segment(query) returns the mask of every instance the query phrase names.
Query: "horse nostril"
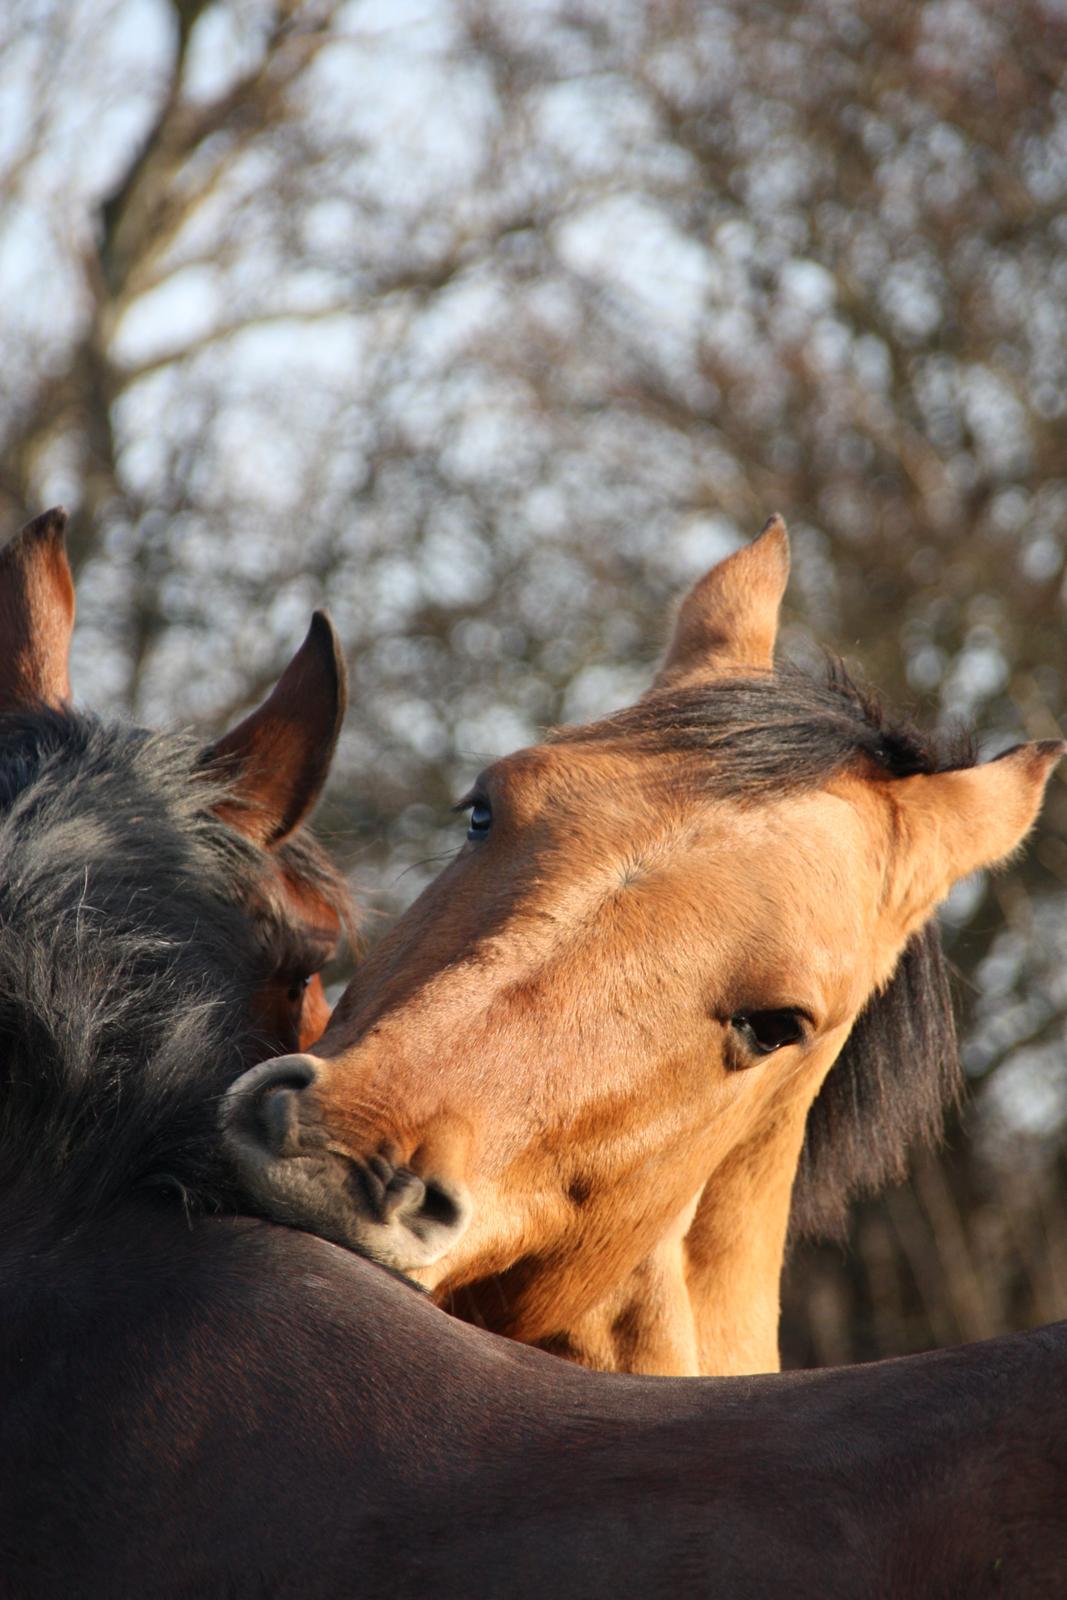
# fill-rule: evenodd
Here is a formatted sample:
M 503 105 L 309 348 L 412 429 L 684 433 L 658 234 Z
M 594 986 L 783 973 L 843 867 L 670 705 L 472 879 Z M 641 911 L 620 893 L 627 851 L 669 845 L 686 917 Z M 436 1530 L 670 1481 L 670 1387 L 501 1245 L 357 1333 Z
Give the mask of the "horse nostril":
M 298 1091 L 290 1084 L 280 1084 L 259 1092 L 253 1103 L 252 1114 L 262 1133 L 264 1141 L 273 1155 L 280 1156 L 294 1155 L 299 1152 L 299 1128 Z
M 261 1063 L 238 1078 L 227 1091 L 223 1102 L 222 1117 L 224 1128 L 248 1143 L 279 1157 L 297 1154 L 300 1146 L 300 1094 L 316 1080 L 317 1068 L 313 1058 L 301 1054 L 280 1057 Z
M 367 1220 L 379 1225 L 400 1227 L 421 1240 L 447 1232 L 461 1232 L 466 1226 L 469 1210 L 464 1191 L 438 1179 L 422 1177 L 411 1168 L 396 1161 L 399 1153 L 394 1146 L 383 1144 L 375 1152 L 352 1164 L 348 1179 L 348 1191 L 352 1202 Z
M 405 1168 L 398 1168 L 386 1186 L 383 1198 L 383 1218 L 387 1219 L 394 1214 L 417 1210 L 422 1204 L 426 1191 L 423 1182 L 416 1174 Z
M 432 1180 L 426 1183 L 422 1211 L 426 1219 L 454 1229 L 464 1220 L 466 1207 L 443 1185 Z
M 289 1055 L 263 1062 L 245 1077 L 250 1077 L 257 1073 L 263 1074 L 255 1084 L 250 1086 L 262 1091 L 282 1087 L 300 1090 L 308 1087 L 315 1081 L 317 1070 L 312 1058 L 302 1055 Z
M 424 1182 L 407 1167 L 395 1165 L 385 1154 L 369 1156 L 363 1164 L 355 1168 L 353 1178 L 374 1217 L 381 1222 L 386 1222 L 396 1215 L 419 1210 L 425 1194 Z

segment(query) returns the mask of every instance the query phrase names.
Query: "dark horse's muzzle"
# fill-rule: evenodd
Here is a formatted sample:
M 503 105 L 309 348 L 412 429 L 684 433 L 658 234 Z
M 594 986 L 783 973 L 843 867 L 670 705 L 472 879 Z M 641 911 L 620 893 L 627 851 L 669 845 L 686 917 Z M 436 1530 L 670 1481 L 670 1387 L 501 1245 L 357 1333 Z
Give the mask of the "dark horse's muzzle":
M 369 1154 L 354 1156 L 325 1134 L 317 1110 L 315 1087 L 322 1066 L 312 1055 L 296 1054 L 264 1061 L 239 1077 L 225 1094 L 221 1113 L 224 1138 L 241 1183 L 258 1208 L 277 1221 L 307 1230 L 405 1272 L 429 1265 L 450 1250 L 468 1226 L 470 1207 L 465 1188 L 401 1163 L 397 1147 L 385 1141 Z

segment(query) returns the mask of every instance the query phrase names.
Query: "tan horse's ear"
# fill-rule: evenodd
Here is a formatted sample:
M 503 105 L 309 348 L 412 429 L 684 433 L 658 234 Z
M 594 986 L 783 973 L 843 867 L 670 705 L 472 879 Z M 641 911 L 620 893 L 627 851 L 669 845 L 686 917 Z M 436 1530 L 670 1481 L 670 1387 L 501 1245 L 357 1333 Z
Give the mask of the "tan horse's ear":
M 230 786 L 236 801 L 219 805 L 219 814 L 240 832 L 264 848 L 274 847 L 298 827 L 314 806 L 325 782 L 347 705 L 347 677 L 344 657 L 334 628 L 326 612 L 315 611 L 305 640 L 266 701 L 212 747 L 207 760 L 233 774 Z
M 720 674 L 771 668 L 777 631 L 779 611 L 789 576 L 789 542 L 784 520 L 775 514 L 754 541 L 717 564 L 692 588 L 680 607 L 671 643 L 653 685 L 653 691 L 684 686 Z
M 69 655 L 75 608 L 73 580 L 65 548 L 66 511 L 55 507 L 30 522 L 0 551 L 0 711 L 12 711 L 43 704 L 57 707 L 70 700 Z
M 948 893 L 953 884 L 974 871 L 1003 862 L 1019 847 L 1038 816 L 1049 775 L 1067 750 L 1067 743 L 1051 740 L 1017 746 L 992 761 L 974 767 L 894 780 L 886 787 L 899 823 L 899 834 L 905 842 L 904 867 L 894 892 L 909 928 L 918 925 Z

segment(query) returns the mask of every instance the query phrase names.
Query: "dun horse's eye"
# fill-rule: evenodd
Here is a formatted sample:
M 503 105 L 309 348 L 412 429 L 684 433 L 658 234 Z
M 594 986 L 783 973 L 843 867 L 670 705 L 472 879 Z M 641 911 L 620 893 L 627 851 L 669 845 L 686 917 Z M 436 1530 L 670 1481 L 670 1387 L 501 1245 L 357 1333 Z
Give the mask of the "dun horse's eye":
M 469 823 L 467 834 L 468 840 L 476 841 L 484 838 L 488 835 L 492 822 L 492 814 L 489 802 L 479 799 L 471 802 Z
M 772 1010 L 743 1012 L 730 1017 L 731 1025 L 747 1049 L 754 1055 L 768 1055 L 787 1045 L 799 1042 L 805 1035 L 805 1024 L 802 1014 L 790 1008 Z

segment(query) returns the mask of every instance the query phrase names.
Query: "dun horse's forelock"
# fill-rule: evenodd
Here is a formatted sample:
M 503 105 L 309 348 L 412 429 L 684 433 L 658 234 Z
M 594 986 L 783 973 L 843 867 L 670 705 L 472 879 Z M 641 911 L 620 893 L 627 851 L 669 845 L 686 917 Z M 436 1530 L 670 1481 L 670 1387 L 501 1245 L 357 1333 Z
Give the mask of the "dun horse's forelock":
M 244 1037 L 236 1025 L 285 929 L 272 859 L 214 815 L 221 789 L 203 775 L 200 749 L 191 739 L 102 723 L 91 716 L 43 710 L 0 717 L 5 757 L 0 782 L 0 1181 L 9 1192 L 45 1192 L 55 1208 L 69 1199 L 84 1224 L 120 1188 L 165 1177 L 194 1197 L 209 1198 L 226 1179 L 217 1144 L 214 1097 L 261 1047 L 248 1020 Z M 333 904 L 336 879 L 313 845 L 294 842 L 282 847 L 289 878 Z M 347 899 L 339 889 L 337 910 L 347 920 Z
M 691 758 L 685 767 L 691 782 L 708 792 L 732 798 L 763 798 L 772 793 L 814 788 L 861 760 L 872 762 L 891 778 L 972 766 L 977 758 L 973 740 L 965 730 L 949 728 L 927 733 L 888 713 L 876 695 L 850 677 L 841 660 L 829 656 L 822 680 L 788 664 L 768 673 L 712 679 L 707 684 L 650 695 L 637 705 L 588 726 L 559 728 L 551 737 L 553 743 L 596 743 L 620 739 L 632 749 Z
M 684 776 L 706 793 L 754 801 L 783 792 L 813 789 L 863 760 L 893 779 L 972 766 L 977 758 L 973 738 L 963 729 L 945 729 L 929 734 L 891 716 L 875 694 L 852 679 L 839 659 L 829 656 L 822 680 L 791 666 L 743 678 L 720 678 L 690 689 L 651 695 L 638 705 L 586 728 L 560 729 L 556 742 L 625 739 L 654 753 L 685 756 Z M 905 1176 L 908 1154 L 940 1137 L 946 1110 L 959 1099 L 961 1084 L 954 1012 L 938 924 L 932 920 L 909 941 L 888 984 L 868 1001 L 808 1115 L 803 1156 L 793 1191 L 791 1238 L 841 1234 L 850 1199 Z

